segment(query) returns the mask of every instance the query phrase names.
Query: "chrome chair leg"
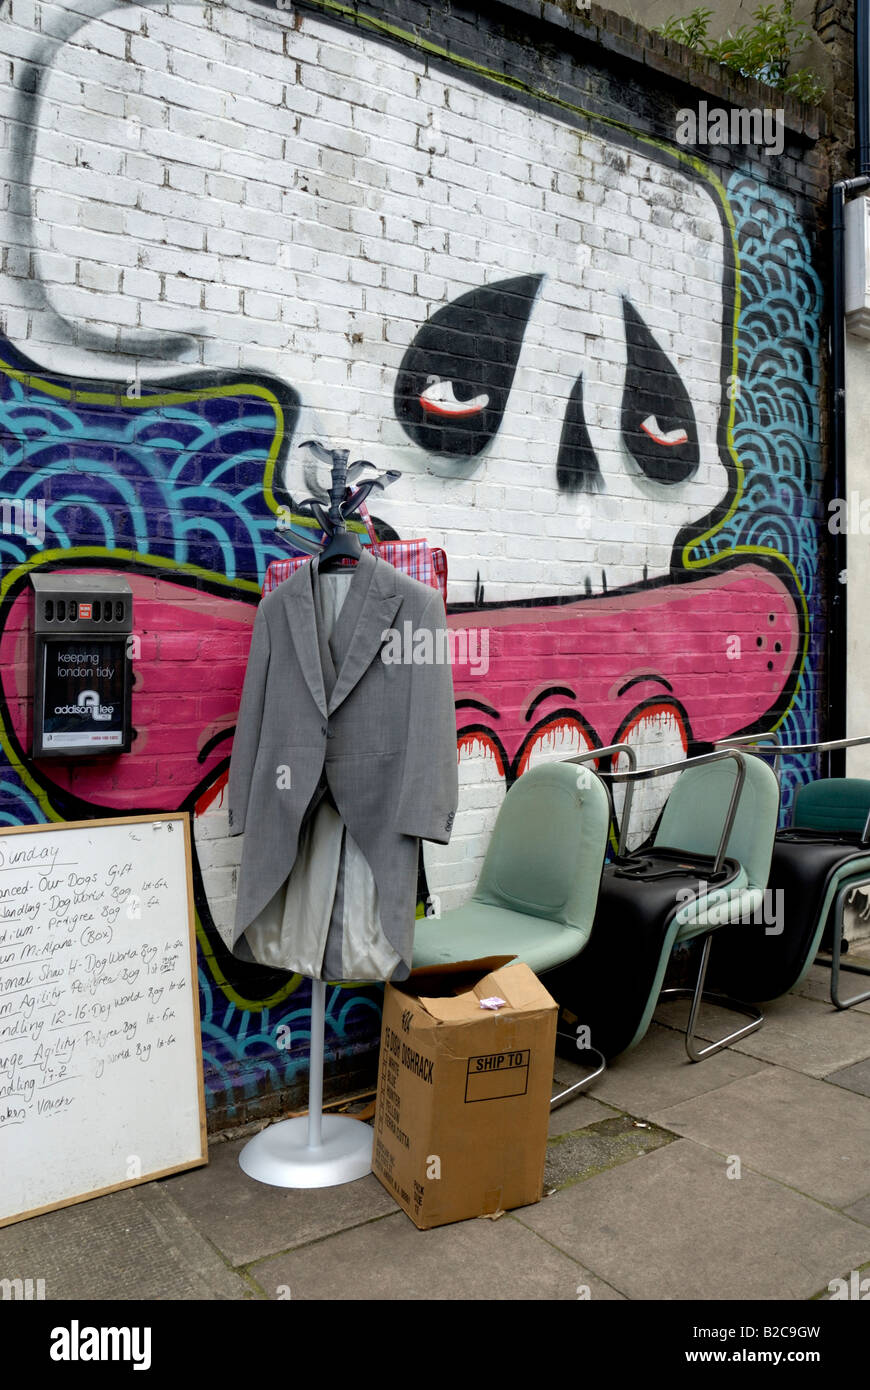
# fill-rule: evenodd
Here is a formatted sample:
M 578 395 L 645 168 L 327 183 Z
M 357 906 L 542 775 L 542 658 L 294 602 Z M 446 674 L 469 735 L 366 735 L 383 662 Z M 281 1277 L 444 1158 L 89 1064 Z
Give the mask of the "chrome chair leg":
M 579 1049 L 583 1054 L 592 1054 L 598 1061 L 597 1068 L 588 1075 L 551 1098 L 550 1103 L 550 1109 L 553 1110 L 575 1096 L 587 1090 L 595 1080 L 603 1074 L 606 1069 L 606 1060 L 603 1054 L 593 1048 Z M 576 1041 L 572 1034 L 562 1032 L 557 1035 L 571 1041 Z
M 694 988 L 682 987 L 662 989 L 658 999 L 690 998 L 692 1002 L 685 1038 L 686 1051 L 691 1061 L 698 1062 L 756 1031 L 764 1021 L 764 1014 L 755 1006 L 718 993 L 704 993 L 704 984 L 712 941 L 712 932 L 705 937 L 697 980 Z M 749 1023 L 704 1047 L 699 1047 L 696 1040 L 695 1029 L 702 1000 L 745 1015 L 750 1019 Z
M 847 883 L 839 891 L 834 908 L 834 922 L 833 943 L 830 962 L 822 962 L 829 965 L 831 972 L 830 997 L 832 1004 L 839 1010 L 845 1010 L 870 998 L 870 990 L 857 994 L 846 1000 L 841 999 L 839 993 L 839 977 L 841 965 L 843 921 L 846 896 L 855 885 Z M 851 964 L 846 964 L 842 968 L 853 973 L 870 975 L 870 968 Z

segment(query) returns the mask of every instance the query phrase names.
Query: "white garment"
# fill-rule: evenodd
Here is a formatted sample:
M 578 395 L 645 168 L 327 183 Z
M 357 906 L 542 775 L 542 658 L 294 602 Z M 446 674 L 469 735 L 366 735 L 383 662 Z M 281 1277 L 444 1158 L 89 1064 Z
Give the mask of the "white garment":
M 260 964 L 297 972 L 320 980 L 329 932 L 341 934 L 341 980 L 388 980 L 401 959 L 385 936 L 379 916 L 377 887 L 364 855 L 344 825 L 334 806 L 324 798 L 302 825 L 295 866 L 283 885 L 248 927 L 244 938 L 253 959 Z M 317 575 L 320 605 L 327 637 L 331 636 L 349 589 L 352 572 L 342 571 Z

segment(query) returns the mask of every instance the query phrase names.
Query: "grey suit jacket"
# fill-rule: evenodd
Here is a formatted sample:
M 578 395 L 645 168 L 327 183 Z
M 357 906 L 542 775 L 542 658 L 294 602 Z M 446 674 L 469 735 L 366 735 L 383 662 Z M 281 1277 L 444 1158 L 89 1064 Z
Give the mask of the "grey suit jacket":
M 262 600 L 256 617 L 231 758 L 228 793 L 230 835 L 245 832 L 233 945 L 284 883 L 295 862 L 301 825 L 324 776 L 342 820 L 362 851 L 375 879 L 383 932 L 402 960 L 391 978 L 405 979 L 412 961 L 419 843 L 420 838 L 448 843 L 458 800 L 457 750 L 452 675 L 447 655 L 445 610 L 442 595 L 363 550 L 331 640 L 337 676 L 331 695 L 326 694 L 314 607 L 317 561 L 304 565 Z M 388 631 L 415 638 L 412 650 L 404 640 L 402 661 L 381 659 L 389 645 Z M 435 659 L 414 661 L 428 642 Z

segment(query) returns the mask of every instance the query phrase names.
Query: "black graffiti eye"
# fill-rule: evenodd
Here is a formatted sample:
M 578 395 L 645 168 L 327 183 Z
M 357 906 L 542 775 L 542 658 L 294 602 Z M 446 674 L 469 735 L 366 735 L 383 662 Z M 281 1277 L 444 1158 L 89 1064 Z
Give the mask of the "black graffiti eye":
M 627 366 L 621 416 L 622 437 L 627 448 L 642 471 L 652 481 L 669 485 L 685 482 L 698 469 L 699 449 L 694 412 L 687 391 L 677 370 L 656 342 L 640 316 L 628 300 L 623 299 L 627 355 Z
M 465 399 L 455 391 L 458 383 L 431 377 L 427 386 L 420 395 L 420 404 L 427 415 L 447 417 L 455 419 L 478 415 L 490 404 L 490 396 L 485 393 Z
M 397 418 L 410 438 L 426 451 L 453 456 L 471 457 L 481 452 L 492 440 L 500 426 L 513 380 L 527 323 L 542 276 L 527 276 L 479 287 L 437 311 L 420 329 L 406 352 L 397 375 L 394 398 Z
M 568 399 L 561 437 L 557 462 L 557 482 L 560 490 L 570 493 L 595 492 L 603 486 L 600 468 L 589 437 L 583 406 L 583 379 L 582 374 L 577 380 Z

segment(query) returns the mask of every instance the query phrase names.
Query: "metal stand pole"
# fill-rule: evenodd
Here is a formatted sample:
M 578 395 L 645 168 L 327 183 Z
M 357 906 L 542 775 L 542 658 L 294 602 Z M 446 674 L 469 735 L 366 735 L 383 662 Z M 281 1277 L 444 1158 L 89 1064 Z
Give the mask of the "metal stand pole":
M 326 982 L 314 980 L 312 985 L 309 1087 L 309 1116 L 282 1121 L 265 1128 L 246 1145 L 239 1156 L 240 1166 L 247 1175 L 266 1184 L 289 1188 L 312 1188 L 338 1185 L 361 1178 L 371 1171 L 373 1128 L 353 1117 L 322 1115 Z

